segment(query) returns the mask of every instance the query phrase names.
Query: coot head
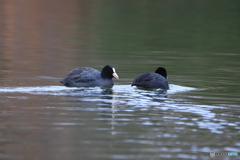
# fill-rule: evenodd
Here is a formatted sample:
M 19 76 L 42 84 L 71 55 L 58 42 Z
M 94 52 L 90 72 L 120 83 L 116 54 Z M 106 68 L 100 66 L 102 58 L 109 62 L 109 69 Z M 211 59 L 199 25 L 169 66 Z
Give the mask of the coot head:
M 105 65 L 107 66 L 104 66 L 101 72 L 101 76 L 104 78 L 110 79 L 114 77 L 114 78 L 119 79 L 119 78 L 115 70 L 116 69 L 109 65 Z
M 161 75 L 167 79 L 167 73 L 165 68 L 161 67 L 158 67 L 160 68 L 156 68 L 158 69 L 154 72 L 160 74 Z

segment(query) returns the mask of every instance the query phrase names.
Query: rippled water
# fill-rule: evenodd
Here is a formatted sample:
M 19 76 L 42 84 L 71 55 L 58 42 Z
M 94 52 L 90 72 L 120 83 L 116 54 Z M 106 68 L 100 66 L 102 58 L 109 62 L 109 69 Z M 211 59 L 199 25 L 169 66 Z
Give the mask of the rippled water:
M 240 129 L 240 123 L 227 121 L 233 117 L 226 106 L 220 106 L 196 104 L 187 100 L 188 96 L 193 92 L 201 91 L 202 89 L 193 88 L 170 84 L 170 90 L 166 91 L 156 89 L 148 90 L 138 89 L 129 85 L 116 85 L 112 87 L 85 87 L 81 88 L 58 86 L 16 87 L 4 87 L 0 88 L 1 96 L 5 98 L 0 101 L 4 104 L 6 110 L 2 112 L 1 116 L 4 121 L 1 128 L 5 131 L 2 137 L 5 148 L 9 148 L 6 153 L 1 156 L 11 158 L 14 154 L 24 158 L 26 153 L 30 157 L 34 155 L 52 157 L 58 159 L 86 157 L 84 158 L 117 159 L 132 159 L 137 158 L 141 159 L 158 158 L 180 158 L 189 159 L 208 158 L 208 153 L 213 150 L 218 151 L 239 151 L 238 133 L 231 132 Z M 20 145 L 23 149 L 16 149 L 15 145 Z M 26 151 L 31 149 L 31 154 Z M 38 147 L 35 149 L 30 146 Z
M 175 1 L 167 2 L 163 1 L 149 2 L 142 0 L 132 1 L 127 4 L 123 1 L 87 1 L 69 0 L 67 3 L 63 1 L 13 1 L 0 1 L 0 96 L 0 159 L 16 159 L 20 160 L 33 159 L 89 159 L 211 159 L 209 152 L 240 152 L 240 107 L 239 62 L 240 56 L 239 41 L 239 1 L 207 1 L 191 2 Z M 99 70 L 106 64 L 114 66 L 121 80 L 114 79 L 115 86 L 111 87 L 66 87 L 58 82 L 73 68 L 85 66 L 92 67 Z M 145 72 L 152 72 L 161 66 L 167 68 L 170 90 L 166 91 L 158 89 L 139 89 L 130 85 L 133 79 L 139 74 Z M 224 156 L 216 159 L 240 159 L 240 156 L 230 157 Z

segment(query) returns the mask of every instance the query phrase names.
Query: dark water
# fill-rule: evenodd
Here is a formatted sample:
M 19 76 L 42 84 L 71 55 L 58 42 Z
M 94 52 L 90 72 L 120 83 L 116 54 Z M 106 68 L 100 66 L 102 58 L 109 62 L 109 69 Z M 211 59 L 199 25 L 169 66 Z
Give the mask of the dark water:
M 210 1 L 147 1 L 141 0 L 126 1 L 118 0 L 80 1 L 76 0 L 62 1 L 54 1 L 15 0 L 0 2 L 0 131 L 0 159 L 16 159 L 20 160 L 33 159 L 101 159 L 105 160 L 110 159 L 240 159 L 240 156 L 234 157 L 210 157 L 210 152 L 240 152 L 240 87 L 239 83 L 240 73 L 240 20 L 240 2 L 236 0 Z M 87 66 L 100 70 L 106 63 L 114 66 L 121 80 L 114 80 L 115 84 L 112 88 L 99 87 L 69 88 L 62 86 L 58 81 L 66 75 L 72 68 Z M 170 87 L 167 93 L 160 90 L 148 90 L 138 89 L 130 86 L 133 79 L 139 74 L 145 72 L 153 72 L 159 65 L 167 68 Z

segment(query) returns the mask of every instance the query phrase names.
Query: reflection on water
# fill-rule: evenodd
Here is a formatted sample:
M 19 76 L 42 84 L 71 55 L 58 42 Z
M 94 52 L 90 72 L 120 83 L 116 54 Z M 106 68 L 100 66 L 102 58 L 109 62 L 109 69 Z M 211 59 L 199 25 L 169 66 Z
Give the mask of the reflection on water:
M 21 160 L 32 159 L 105 159 L 211 159 L 208 152 L 240 152 L 239 132 L 240 128 L 239 115 L 240 115 L 239 60 L 240 56 L 239 1 L 187 1 L 157 1 L 135 0 L 127 2 L 110 0 L 100 1 L 75 0 L 59 1 L 11 0 L 13 1 L 0 1 L 0 131 L 0 159 L 17 159 Z M 88 87 L 74 88 L 62 86 L 58 81 L 65 76 L 68 71 L 74 68 L 86 66 L 95 68 L 99 70 L 106 64 L 114 66 L 121 79 L 114 81 L 115 85 L 109 88 L 103 87 Z M 169 76 L 170 90 L 166 91 L 156 89 L 150 90 L 130 87 L 132 80 L 138 75 L 145 72 L 152 72 L 159 66 L 166 67 Z M 230 157 L 220 157 L 226 160 Z
M 239 144 L 232 131 L 240 129 L 240 123 L 236 122 L 230 122 L 226 120 L 233 116 L 224 110 L 228 108 L 219 106 L 194 104 L 186 100 L 188 94 L 192 93 L 198 89 L 170 84 L 171 89 L 166 92 L 159 90 L 150 90 L 138 89 L 129 85 L 116 85 L 112 87 L 84 87 L 80 88 L 60 86 L 24 87 L 0 87 L 0 94 L 6 98 L 0 101 L 9 107 L 0 116 L 6 120 L 2 124 L 2 128 L 6 134 L 1 136 L 7 145 L 14 148 L 15 144 L 9 138 L 16 134 L 15 140 L 26 147 L 31 150 L 31 154 L 28 153 L 23 150 L 16 150 L 21 154 L 27 154 L 32 155 L 44 154 L 45 156 L 63 159 L 62 156 L 66 155 L 74 159 L 86 153 L 86 158 L 95 157 L 121 158 L 126 159 L 135 157 L 138 155 L 143 159 L 153 157 L 174 158 L 197 159 L 202 156 L 207 158 L 208 153 L 214 149 L 239 152 Z M 43 150 L 36 152 L 29 148 L 31 145 L 51 151 L 47 153 Z M 217 137 L 224 137 L 228 140 L 218 143 L 218 138 L 212 140 L 212 136 Z M 4 154 L 6 157 L 17 154 L 15 151 L 11 150 Z M 229 134 L 229 130 L 233 136 L 231 140 L 224 135 Z M 94 149 L 95 154 L 91 155 L 87 148 Z M 214 146 L 209 146 L 208 141 L 213 141 Z M 23 139 L 20 137 L 25 137 L 26 143 L 22 144 Z M 195 137 L 202 137 L 204 134 L 204 140 Z M 34 139 L 26 137 L 27 136 L 35 137 Z M 218 114 L 213 110 L 218 109 Z M 64 139 L 68 141 L 60 140 Z
M 128 106 L 127 112 L 133 112 L 137 109 L 142 110 L 148 110 L 153 107 L 160 110 L 173 110 L 176 112 L 184 112 L 194 114 L 200 116 L 203 121 L 198 122 L 197 118 L 194 119 L 194 123 L 176 122 L 176 124 L 180 124 L 194 126 L 199 126 L 199 128 L 203 128 L 208 129 L 215 133 L 223 134 L 223 131 L 218 131 L 225 128 L 220 124 L 214 122 L 219 121 L 226 125 L 226 120 L 218 120 L 215 116 L 217 115 L 210 110 L 217 109 L 226 109 L 226 107 L 214 106 L 208 105 L 182 104 L 178 102 L 182 99 L 175 99 L 167 98 L 167 94 L 170 97 L 182 92 L 187 92 L 196 90 L 195 88 L 185 87 L 174 85 L 172 83 L 171 88 L 168 92 L 160 89 L 146 89 L 138 89 L 129 85 L 116 85 L 113 87 L 84 87 L 80 88 L 72 87 L 51 86 L 41 87 L 8 87 L 0 88 L 0 93 L 14 93 L 18 92 L 36 95 L 48 95 L 61 96 L 74 97 L 74 102 L 79 102 L 79 104 L 87 102 L 89 107 L 83 109 L 89 111 L 102 111 L 106 110 L 109 112 L 109 108 L 112 108 L 112 118 L 116 119 L 115 116 L 122 106 Z M 7 98 L 28 99 L 28 96 L 7 96 Z M 229 126 L 235 126 L 237 130 L 240 127 L 237 125 L 233 125 L 233 123 L 228 123 Z M 153 125 L 153 123 L 145 122 L 144 121 L 144 125 Z M 111 107 L 103 107 L 110 104 Z M 95 107 L 96 104 L 101 107 Z M 171 119 L 169 116 L 167 119 Z M 75 108 L 78 110 L 80 108 Z M 120 119 L 121 121 L 124 119 Z

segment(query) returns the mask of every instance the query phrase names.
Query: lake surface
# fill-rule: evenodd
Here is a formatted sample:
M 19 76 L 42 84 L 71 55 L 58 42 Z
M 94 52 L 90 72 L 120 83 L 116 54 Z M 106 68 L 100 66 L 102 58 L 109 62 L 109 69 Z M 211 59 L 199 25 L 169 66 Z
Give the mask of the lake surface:
M 80 0 L 58 1 L 13 0 L 0 2 L 0 132 L 0 159 L 36 160 L 95 159 L 107 160 L 116 159 L 240 159 L 240 54 L 240 20 L 240 1 L 205 1 L 151 1 L 137 0 L 130 1 L 104 0 L 94 1 Z M 73 68 L 86 66 L 101 70 L 106 63 L 112 65 L 119 76 L 119 80 L 114 79 L 115 86 L 111 87 L 66 87 L 58 82 Z M 144 72 L 153 72 L 161 66 L 167 69 L 170 88 L 167 92 L 157 89 L 139 89 L 135 87 L 131 87 L 131 83 L 136 76 Z M 233 157 L 224 156 L 211 158 L 210 151 L 219 152 L 238 152 L 239 156 Z

